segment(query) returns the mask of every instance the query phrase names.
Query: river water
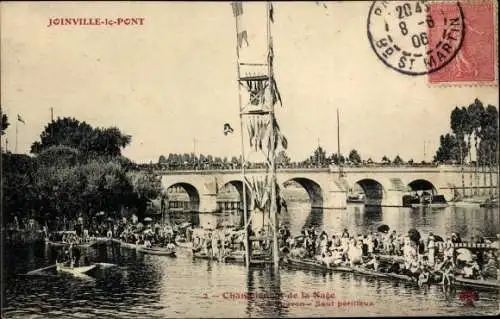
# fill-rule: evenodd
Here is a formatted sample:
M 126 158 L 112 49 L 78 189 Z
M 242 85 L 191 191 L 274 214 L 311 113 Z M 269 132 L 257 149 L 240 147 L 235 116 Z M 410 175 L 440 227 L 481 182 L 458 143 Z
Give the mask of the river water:
M 268 317 L 386 315 L 402 316 L 429 315 L 490 315 L 498 312 L 498 294 L 479 290 L 479 298 L 474 307 L 465 307 L 456 294 L 446 295 L 436 285 L 427 290 L 403 283 L 343 273 L 324 274 L 298 270 L 280 269 L 279 274 L 266 267 L 247 269 L 242 265 L 233 265 L 192 259 L 191 251 L 179 249 L 177 258 L 145 255 L 129 249 L 110 244 L 88 249 L 84 254 L 90 261 L 114 263 L 117 267 L 96 271 L 91 278 L 77 278 L 61 274 L 48 273 L 41 276 L 23 276 L 19 274 L 52 264 L 55 257 L 55 250 L 40 243 L 4 246 L 2 313 L 5 318 L 154 318 L 179 317 Z M 498 211 L 493 209 L 449 207 L 445 209 L 373 208 L 349 206 L 347 210 L 311 210 L 307 203 L 296 202 L 289 205 L 288 212 L 283 212 L 281 219 L 296 235 L 304 226 L 313 225 L 325 229 L 330 234 L 346 228 L 355 232 L 367 232 L 383 222 L 399 232 L 404 232 L 413 227 L 419 229 L 425 237 L 429 231 L 444 236 L 457 231 L 465 240 L 474 235 L 493 236 L 500 232 Z M 215 224 L 219 220 L 236 223 L 242 218 L 236 213 L 227 212 L 222 214 L 204 214 L 197 217 L 201 225 Z M 246 299 L 241 296 L 245 293 L 257 293 L 257 298 Z

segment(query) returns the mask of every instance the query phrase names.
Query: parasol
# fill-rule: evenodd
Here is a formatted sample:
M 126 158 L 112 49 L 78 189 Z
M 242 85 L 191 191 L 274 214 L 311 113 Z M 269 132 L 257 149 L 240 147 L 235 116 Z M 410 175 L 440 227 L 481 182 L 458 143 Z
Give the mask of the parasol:
M 105 215 L 105 212 L 103 211 L 101 211 L 96 214 L 97 216 L 101 216 Z
M 444 242 L 443 238 L 442 237 L 437 235 L 433 235 L 434 237 L 435 242 Z
M 144 218 L 144 221 L 147 222 L 151 222 L 152 220 L 152 218 L 148 217 Z
M 110 217 L 108 217 L 107 221 L 112 222 L 113 222 L 113 219 Z
M 384 224 L 379 226 L 378 225 L 377 231 L 382 232 L 383 232 L 387 233 L 390 229 L 390 227 L 388 225 Z
M 457 260 L 468 261 L 472 261 L 473 257 L 472 252 L 469 250 L 465 248 L 459 248 L 461 249 L 457 249 Z
M 419 241 L 421 237 L 420 234 L 417 229 L 413 228 L 408 231 L 408 236 L 412 242 L 417 242 Z

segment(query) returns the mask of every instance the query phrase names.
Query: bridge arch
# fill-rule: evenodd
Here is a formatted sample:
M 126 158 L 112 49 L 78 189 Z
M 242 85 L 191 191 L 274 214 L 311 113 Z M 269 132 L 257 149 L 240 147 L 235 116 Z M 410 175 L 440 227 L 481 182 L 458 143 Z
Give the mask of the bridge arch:
M 185 182 L 177 182 L 170 185 L 166 186 L 169 205 L 169 209 L 173 210 L 192 211 L 199 212 L 200 202 L 200 194 L 197 188 L 193 185 L 189 183 Z M 182 198 L 182 195 L 178 192 L 181 188 L 187 195 L 188 199 Z
M 425 179 L 415 179 L 408 184 L 408 187 L 413 191 L 430 191 L 432 195 L 438 195 L 437 190 L 434 184 L 431 182 Z
M 364 198 L 365 205 L 372 206 L 380 206 L 382 203 L 384 197 L 385 189 L 382 183 L 374 179 L 370 178 L 364 178 L 355 182 L 363 191 L 365 197 Z
M 228 202 L 232 202 L 229 200 L 224 200 L 224 194 L 225 190 L 229 190 L 232 188 L 237 190 L 238 196 L 239 206 L 236 208 L 243 209 L 243 180 L 233 179 L 235 180 L 230 180 L 224 181 L 222 185 L 218 185 L 217 200 L 219 206 L 224 205 L 220 203 Z M 248 184 L 249 183 L 245 183 L 246 187 L 245 191 L 246 195 L 246 199 L 247 207 L 251 210 L 252 204 L 252 195 L 251 190 Z M 219 209 L 223 209 L 225 207 L 218 207 Z M 230 207 L 234 208 L 233 206 Z
M 308 195 L 311 202 L 311 208 L 323 208 L 324 200 L 323 190 L 319 183 L 311 179 L 303 177 L 294 177 L 286 180 L 282 185 L 287 185 L 291 181 L 292 181 L 302 186 L 306 191 Z

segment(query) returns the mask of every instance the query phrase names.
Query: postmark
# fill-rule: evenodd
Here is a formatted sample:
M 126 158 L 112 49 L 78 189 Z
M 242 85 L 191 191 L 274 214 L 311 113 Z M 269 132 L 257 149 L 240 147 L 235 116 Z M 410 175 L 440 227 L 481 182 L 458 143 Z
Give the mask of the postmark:
M 458 2 L 444 4 L 440 4 L 436 7 L 427 1 L 374 1 L 369 12 L 367 26 L 368 38 L 373 50 L 381 61 L 390 68 L 407 75 L 423 75 L 435 72 L 444 67 L 453 60 L 461 48 L 465 34 L 464 19 L 462 7 Z

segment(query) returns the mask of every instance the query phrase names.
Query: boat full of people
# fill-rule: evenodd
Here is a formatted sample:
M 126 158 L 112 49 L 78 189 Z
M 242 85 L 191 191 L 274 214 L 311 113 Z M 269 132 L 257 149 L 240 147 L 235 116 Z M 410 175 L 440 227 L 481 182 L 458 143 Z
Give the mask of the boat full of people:
M 303 231 L 301 235 L 285 240 L 282 259 L 284 266 L 300 269 L 327 272 L 351 272 L 357 274 L 404 281 L 412 282 L 420 286 L 434 284 L 462 286 L 486 289 L 500 289 L 500 285 L 498 281 L 498 237 L 496 242 L 487 241 L 483 238 L 471 238 L 471 242 L 465 242 L 455 233 L 445 239 L 431 233 L 426 239 L 420 238 L 420 233 L 413 229 L 407 235 L 399 234 L 395 231 L 372 232 L 353 236 L 345 229 L 341 234 L 329 236 L 324 231 L 320 233 L 314 229 L 310 228 Z
M 49 234 L 45 238 L 45 242 L 47 245 L 59 247 L 69 246 L 71 244 L 74 246 L 78 246 L 83 248 L 88 247 L 95 245 L 99 241 L 94 238 L 82 236 L 78 236 L 76 231 L 56 231 Z

